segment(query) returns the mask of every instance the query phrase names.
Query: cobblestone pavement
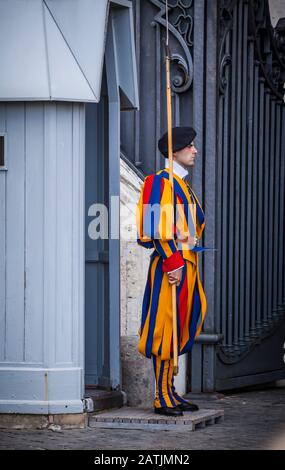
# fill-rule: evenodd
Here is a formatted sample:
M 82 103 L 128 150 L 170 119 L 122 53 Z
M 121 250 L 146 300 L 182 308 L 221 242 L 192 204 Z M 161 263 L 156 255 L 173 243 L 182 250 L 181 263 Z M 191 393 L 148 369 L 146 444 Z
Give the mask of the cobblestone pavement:
M 225 409 L 225 418 L 224 422 L 191 432 L 186 433 L 171 431 L 137 430 L 129 429 L 99 429 L 89 428 L 81 430 L 62 430 L 57 432 L 49 430 L 22 431 L 18 430 L 0 430 L 0 449 L 82 449 L 105 450 L 109 449 L 124 450 L 132 449 L 139 450 L 166 450 L 221 449 L 266 449 L 285 450 L 285 386 L 260 390 L 237 392 L 225 395 L 223 399 L 207 401 L 196 401 L 202 408 Z

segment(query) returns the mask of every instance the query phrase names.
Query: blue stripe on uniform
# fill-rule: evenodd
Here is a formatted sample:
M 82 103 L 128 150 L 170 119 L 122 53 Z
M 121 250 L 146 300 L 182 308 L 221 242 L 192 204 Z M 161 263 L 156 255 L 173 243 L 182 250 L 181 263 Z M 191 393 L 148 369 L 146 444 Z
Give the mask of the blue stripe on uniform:
M 181 352 L 181 354 L 183 354 L 190 351 L 193 345 L 197 328 L 197 324 L 201 309 L 201 305 L 200 298 L 198 290 L 197 281 L 196 281 L 194 290 L 194 294 L 192 311 L 190 320 L 189 331 L 189 339 Z
M 161 243 L 157 238 L 155 241 L 155 246 L 160 255 L 164 258 L 162 259 L 167 259 L 168 257 L 165 252 Z M 175 246 L 174 240 L 169 240 L 168 242 L 167 240 L 168 245 L 172 252 L 173 253 L 177 251 L 176 244 Z
M 149 248 L 153 248 L 154 246 L 154 244 L 152 240 L 150 241 L 141 241 L 138 237 L 137 239 L 137 243 L 142 246 L 149 249 Z
M 170 366 L 170 360 L 168 360 L 169 365 L 168 365 L 167 382 L 167 389 L 169 398 L 174 408 L 176 405 L 176 403 L 173 397 L 172 396 L 169 383 L 168 380 L 169 380 Z
M 161 360 L 161 365 L 159 375 L 158 386 L 159 392 L 159 396 L 160 402 L 162 406 L 163 407 L 167 406 L 167 405 L 164 399 L 162 392 L 162 383 L 164 368 L 164 364 Z
M 149 322 L 148 335 L 146 345 L 146 357 L 150 358 L 152 353 L 152 349 L 153 337 L 158 306 L 158 302 L 161 289 L 162 279 L 164 274 L 162 270 L 162 258 L 160 258 L 157 263 L 155 270 L 154 279 L 152 289 L 152 299 L 150 309 L 150 318 Z

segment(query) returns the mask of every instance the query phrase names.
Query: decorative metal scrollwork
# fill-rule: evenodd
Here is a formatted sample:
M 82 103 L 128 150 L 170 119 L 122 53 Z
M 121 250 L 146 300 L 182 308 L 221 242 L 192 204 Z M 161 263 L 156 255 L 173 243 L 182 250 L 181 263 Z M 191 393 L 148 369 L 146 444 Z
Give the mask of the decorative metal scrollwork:
M 281 315 L 279 317 L 274 319 L 272 323 L 266 327 L 263 327 L 259 334 L 256 335 L 256 338 L 252 338 L 249 344 L 243 345 L 229 345 L 225 344 L 218 347 L 217 353 L 219 358 L 221 362 L 228 365 L 237 363 L 241 361 L 259 344 L 267 338 L 275 333 L 280 327 L 283 323 L 283 319 Z
M 225 0 L 220 2 L 220 37 L 219 60 L 219 90 L 221 94 L 225 93 L 227 86 L 226 71 L 226 67 L 230 65 L 232 60 L 231 56 L 227 50 L 226 52 L 226 39 L 229 32 L 232 28 L 233 19 L 232 14 L 233 7 L 237 2 L 237 0 Z
M 172 70 L 171 75 L 172 79 L 171 86 L 173 91 L 177 93 L 182 93 L 187 91 L 191 86 L 193 79 L 193 63 L 192 56 L 189 49 L 193 44 L 192 36 L 193 30 L 193 18 L 190 12 L 193 2 L 193 0 L 168 0 L 169 31 L 178 42 L 184 52 L 184 56 L 176 51 L 174 53 L 171 49 L 172 55 L 172 61 L 171 66 Z M 159 24 L 166 28 L 166 9 L 165 0 L 149 0 L 161 10 L 153 17 L 153 24 Z
M 277 24 L 275 28 L 274 29 L 274 39 L 277 51 L 281 60 L 285 63 L 285 17 L 279 19 Z
M 280 19 L 275 28 L 272 27 L 268 2 L 268 0 L 248 0 L 249 10 L 248 39 L 253 39 L 255 44 L 255 55 L 260 67 L 261 72 L 268 86 L 277 97 L 282 100 L 284 99 L 285 63 L 285 18 Z M 242 2 L 243 0 L 220 0 L 220 16 L 219 25 L 220 29 L 219 60 L 219 89 L 221 94 L 224 94 L 227 86 L 227 82 L 225 72 L 227 66 L 231 64 L 231 55 L 225 49 L 226 38 L 232 28 L 232 12 L 238 1 Z
M 259 63 L 262 75 L 271 91 L 279 100 L 284 100 L 285 65 L 284 55 L 285 43 L 285 18 L 281 18 L 275 28 L 272 26 L 269 7 L 268 0 L 249 0 L 249 16 L 250 28 L 253 33 L 255 44 L 256 57 Z

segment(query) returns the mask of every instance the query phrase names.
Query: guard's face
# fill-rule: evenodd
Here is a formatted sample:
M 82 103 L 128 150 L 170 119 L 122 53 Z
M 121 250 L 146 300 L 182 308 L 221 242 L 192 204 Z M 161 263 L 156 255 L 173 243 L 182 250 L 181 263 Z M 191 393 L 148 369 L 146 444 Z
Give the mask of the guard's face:
M 175 160 L 185 166 L 194 166 L 196 158 L 197 152 L 197 150 L 195 146 L 194 141 L 192 141 L 191 144 L 178 151 L 174 152 L 173 156 Z

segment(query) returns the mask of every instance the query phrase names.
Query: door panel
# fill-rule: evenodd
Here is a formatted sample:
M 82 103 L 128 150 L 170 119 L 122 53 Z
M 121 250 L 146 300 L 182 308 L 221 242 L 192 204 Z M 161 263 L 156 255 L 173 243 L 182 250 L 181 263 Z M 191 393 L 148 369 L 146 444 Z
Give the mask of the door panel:
M 86 229 L 85 248 L 86 257 L 85 280 L 85 305 L 86 317 L 85 328 L 86 358 L 85 363 L 86 385 L 93 385 L 105 387 L 110 387 L 110 364 L 109 303 L 109 239 L 95 239 L 97 229 L 104 227 L 95 223 L 99 216 L 97 203 L 104 204 L 107 209 L 109 205 L 109 169 L 108 160 L 109 156 L 108 135 L 108 99 L 106 81 L 106 72 L 104 67 L 101 98 L 99 103 L 86 105 L 86 184 L 85 225 Z

